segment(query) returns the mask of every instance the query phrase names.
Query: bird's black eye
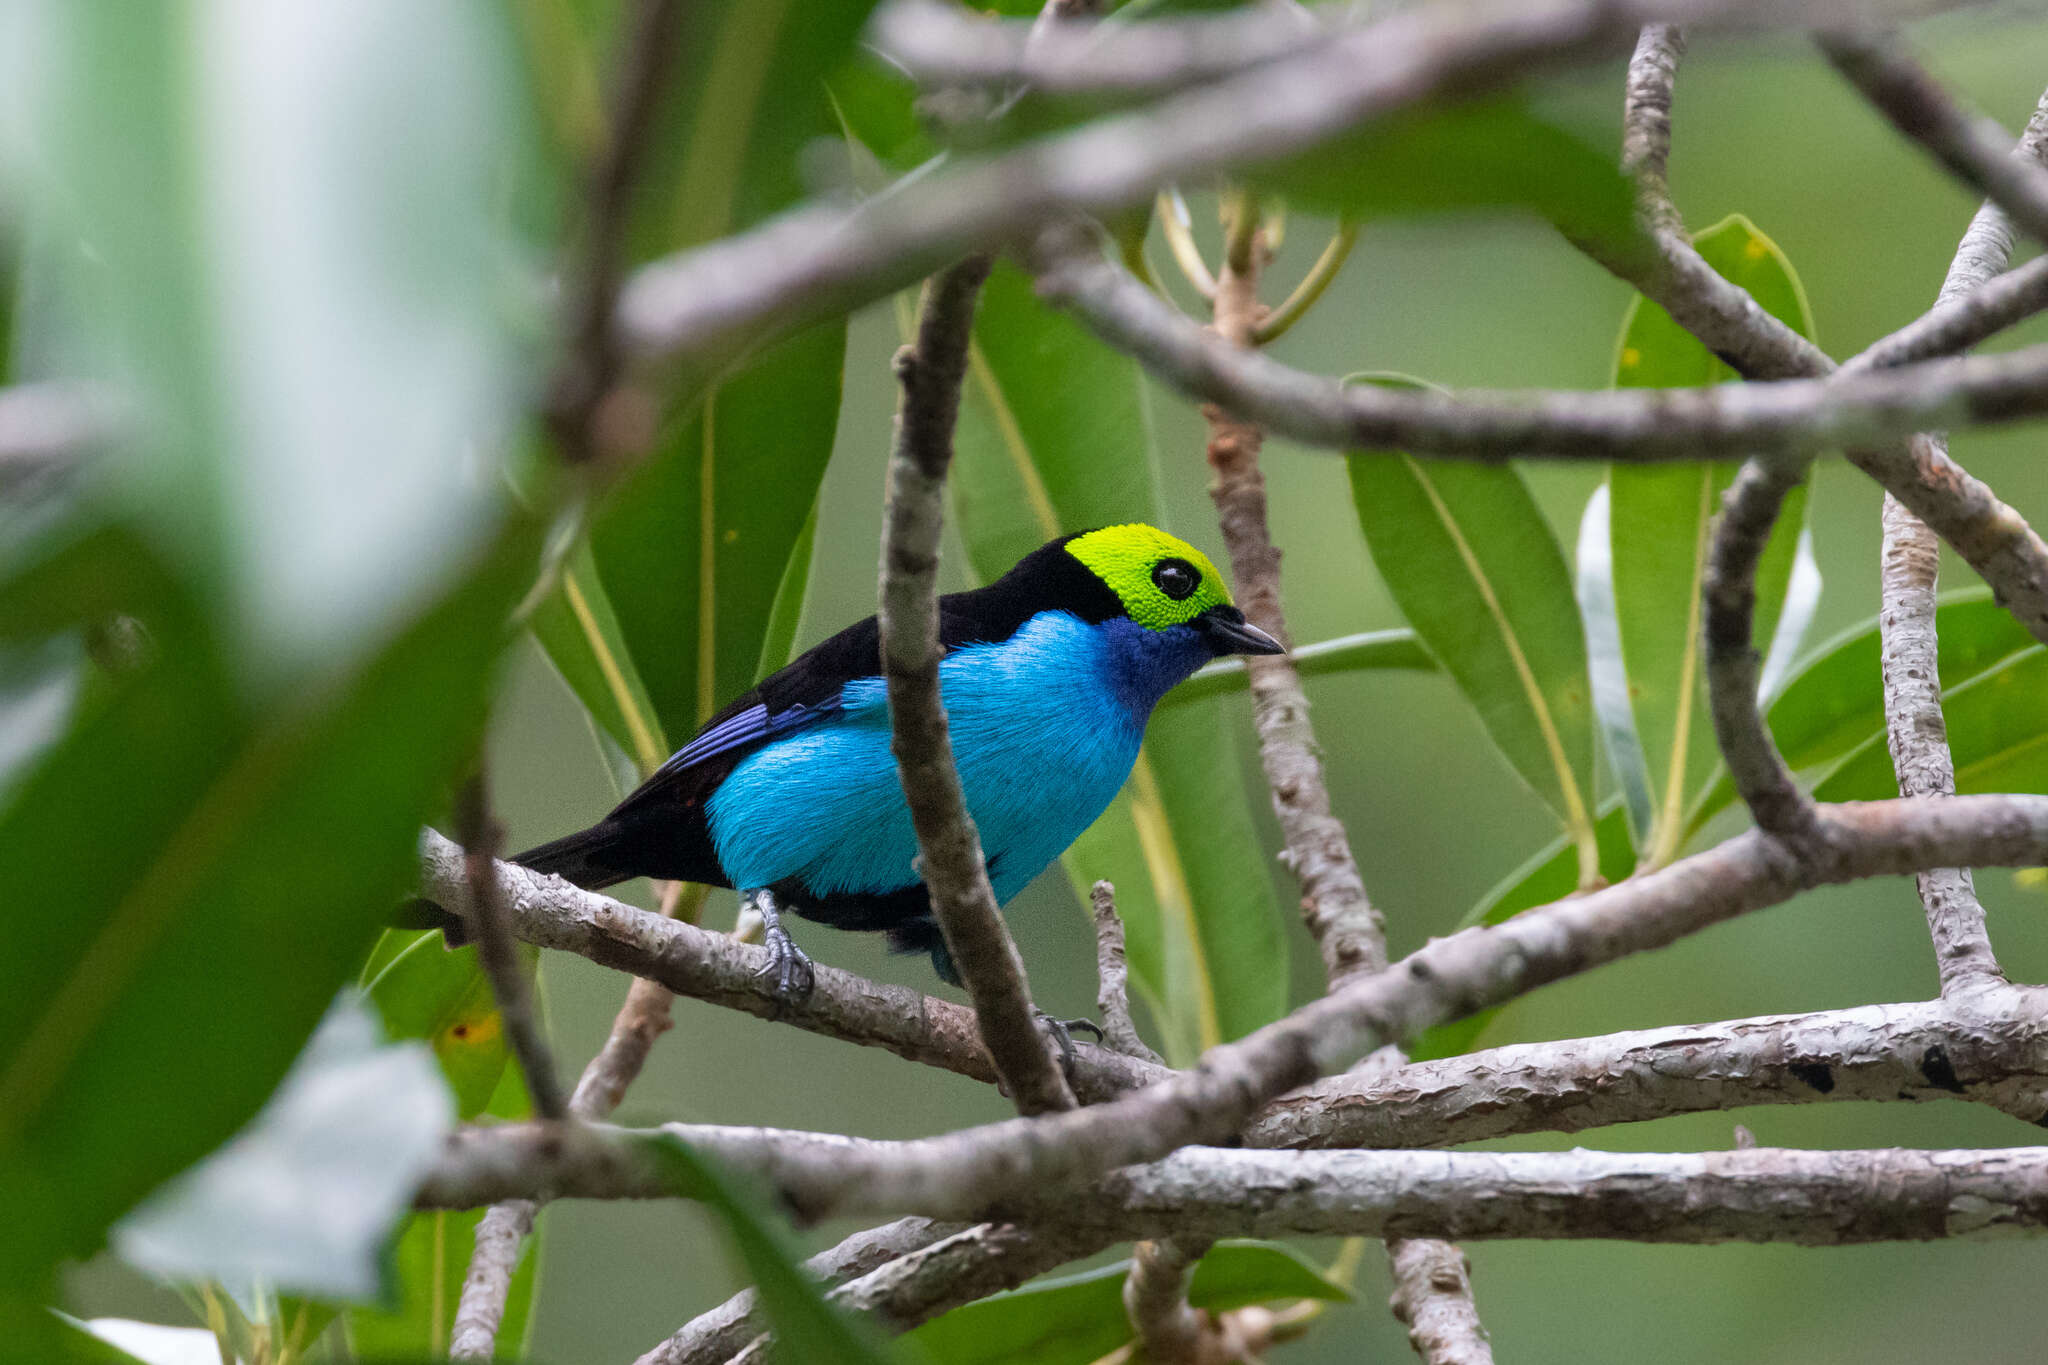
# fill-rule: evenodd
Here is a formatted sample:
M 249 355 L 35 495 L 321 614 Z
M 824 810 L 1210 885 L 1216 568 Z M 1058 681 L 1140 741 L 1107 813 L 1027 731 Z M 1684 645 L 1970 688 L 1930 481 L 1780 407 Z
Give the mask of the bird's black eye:
M 1172 600 L 1183 601 L 1192 596 L 1199 585 L 1200 579 L 1199 573 L 1188 561 L 1178 558 L 1169 558 L 1159 562 L 1152 571 L 1152 580 Z

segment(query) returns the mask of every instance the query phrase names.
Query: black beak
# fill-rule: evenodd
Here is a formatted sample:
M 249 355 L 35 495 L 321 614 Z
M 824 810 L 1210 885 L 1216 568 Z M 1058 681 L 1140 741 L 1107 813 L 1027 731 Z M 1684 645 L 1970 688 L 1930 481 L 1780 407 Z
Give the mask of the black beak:
M 1233 654 L 1272 655 L 1285 653 L 1284 647 L 1270 635 L 1249 623 L 1241 610 L 1234 606 L 1224 605 L 1211 608 L 1195 618 L 1193 624 L 1204 633 L 1217 656 Z

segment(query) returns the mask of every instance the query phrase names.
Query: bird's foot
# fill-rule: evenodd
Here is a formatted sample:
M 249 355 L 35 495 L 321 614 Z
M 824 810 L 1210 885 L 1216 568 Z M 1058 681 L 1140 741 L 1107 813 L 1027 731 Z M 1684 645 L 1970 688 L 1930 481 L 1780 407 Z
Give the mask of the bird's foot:
M 769 954 L 769 962 L 755 975 L 769 983 L 772 994 L 784 1005 L 799 1005 L 809 998 L 815 988 L 815 974 L 812 962 L 794 943 L 789 934 L 778 925 L 772 925 L 764 931 L 764 944 Z
M 1071 1080 L 1076 1059 L 1072 1031 L 1077 1030 L 1092 1033 L 1096 1042 L 1103 1042 L 1104 1032 L 1094 1021 L 1084 1018 L 1061 1020 L 1035 1008 L 1033 1012 L 1038 1026 L 1049 1035 L 1059 1050 L 1062 1069 Z

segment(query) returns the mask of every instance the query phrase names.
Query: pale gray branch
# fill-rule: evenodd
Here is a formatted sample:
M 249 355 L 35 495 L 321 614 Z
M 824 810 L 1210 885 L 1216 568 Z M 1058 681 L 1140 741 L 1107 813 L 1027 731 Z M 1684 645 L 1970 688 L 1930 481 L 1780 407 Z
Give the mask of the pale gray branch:
M 1208 1241 L 1142 1240 L 1134 1245 L 1132 1265 L 1123 1284 L 1123 1302 L 1145 1365 L 1200 1365 L 1205 1324 L 1202 1316 L 1187 1302 L 1187 1287 L 1195 1265 L 1208 1250 Z
M 1073 1096 L 1036 1024 L 1022 963 L 989 883 L 982 849 L 955 768 L 941 692 L 937 580 L 944 494 L 976 302 L 992 261 L 977 255 L 934 276 L 924 289 L 915 342 L 898 353 L 895 366 L 902 393 L 888 473 L 880 572 L 881 661 L 888 691 L 893 751 L 920 848 L 919 867 L 950 958 L 974 1005 L 982 1036 L 999 1076 L 1023 1115 L 1073 1108 Z
M 1434 1239 L 1394 1239 L 1386 1243 L 1394 1285 L 1389 1307 L 1408 1328 L 1411 1346 L 1426 1365 L 1492 1365 L 1493 1359 L 1489 1336 L 1476 1311 L 1469 1261 L 1457 1243 Z
M 1134 1024 L 1128 990 L 1128 967 L 1123 926 L 1114 902 L 1114 887 L 1106 880 L 1097 880 L 1090 889 L 1091 912 L 1097 940 L 1098 990 L 1098 1011 L 1106 1045 L 1118 1052 L 1162 1065 L 1164 1060 L 1142 1040 Z
M 1474 1239 L 1591 1238 L 1699 1244 L 1739 1241 L 1827 1245 L 1968 1237 L 2048 1230 L 2048 1147 L 1955 1151 L 1808 1151 L 1757 1147 L 1697 1154 L 1380 1151 L 1286 1152 L 1189 1147 L 1148 1163 L 1105 1172 L 1084 1191 L 1017 1190 L 993 1204 L 996 1217 L 1107 1238 L 1333 1235 Z M 557 1194 L 595 1198 L 663 1198 L 685 1193 L 650 1152 L 650 1134 L 594 1127 L 547 1144 L 527 1126 L 470 1136 L 471 1157 L 485 1145 L 541 1172 Z M 750 1173 L 777 1179 L 782 1154 L 700 1139 L 690 1138 Z M 426 1207 L 464 1207 L 474 1197 L 445 1170 L 431 1177 L 420 1198 Z M 841 1158 L 885 1144 L 816 1139 Z
M 1271 1102 L 1242 1132 L 1251 1147 L 1440 1147 L 1534 1132 L 1577 1132 L 1695 1112 L 1814 1102 L 1964 1099 L 1988 1105 L 2031 1125 L 2048 1120 L 2048 988 L 1986 985 L 1933 1001 L 1665 1027 L 1551 1042 L 1510 1045 L 1406 1066 L 1370 1077 L 1349 1071 Z
M 498 867 L 515 934 L 534 945 L 572 952 L 603 965 L 655 981 L 671 991 L 850 1042 L 877 1047 L 987 1083 L 997 1079 L 969 1008 L 903 987 L 875 982 L 824 964 L 815 964 L 814 992 L 801 1003 L 780 1002 L 760 973 L 769 961 L 766 950 L 578 888 L 560 878 L 501 862 Z M 1081 1097 L 1091 1102 L 1123 1093 L 1166 1075 L 1166 1070 L 1104 1048 L 1078 1042 L 1071 1076 Z M 429 829 L 421 837 L 421 895 L 442 905 L 462 886 L 460 850 Z

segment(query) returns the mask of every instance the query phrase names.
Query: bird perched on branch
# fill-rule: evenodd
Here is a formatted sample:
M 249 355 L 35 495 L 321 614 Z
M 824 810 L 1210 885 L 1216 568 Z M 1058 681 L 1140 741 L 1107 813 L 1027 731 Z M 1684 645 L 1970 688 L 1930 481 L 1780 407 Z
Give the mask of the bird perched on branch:
M 811 967 L 781 924 L 783 910 L 839 929 L 883 931 L 898 952 L 926 951 L 942 980 L 959 984 L 915 863 L 918 847 L 892 753 L 877 620 L 871 616 L 818 645 L 735 700 L 598 824 L 517 855 L 513 861 L 595 890 L 637 876 L 736 887 L 764 918 L 774 987 L 785 998 L 802 998 L 811 988 Z M 1008 903 L 1105 810 L 1132 770 L 1149 714 L 1167 691 L 1216 656 L 1282 652 L 1275 639 L 1246 622 L 1210 560 L 1192 546 L 1154 527 L 1130 523 L 1063 537 L 1031 552 L 997 582 L 940 598 L 940 685 L 965 802 L 978 829 L 996 899 Z

